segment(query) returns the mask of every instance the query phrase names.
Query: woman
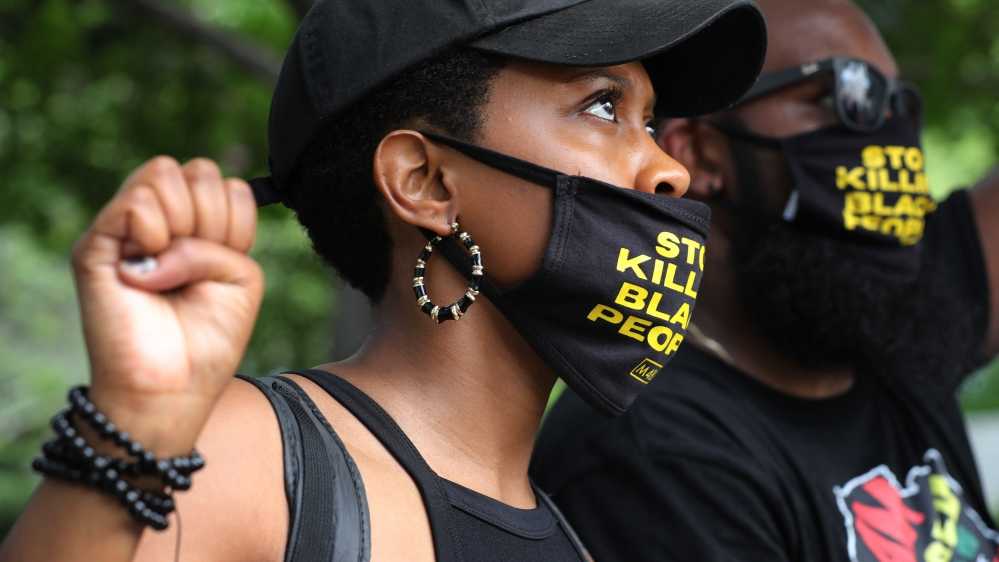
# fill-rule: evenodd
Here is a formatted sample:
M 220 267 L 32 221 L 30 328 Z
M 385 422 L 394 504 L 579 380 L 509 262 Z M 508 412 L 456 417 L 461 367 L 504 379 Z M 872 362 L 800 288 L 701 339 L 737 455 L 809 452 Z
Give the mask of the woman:
M 565 523 L 526 477 L 534 436 L 557 374 L 606 412 L 622 412 L 682 342 L 699 279 L 707 219 L 700 206 L 678 199 L 687 188 L 687 172 L 657 147 L 650 134 L 657 87 L 660 110 L 673 113 L 710 112 L 738 98 L 759 71 L 765 42 L 762 20 L 754 6 L 742 1 L 617 1 L 392 3 L 318 1 L 295 37 L 274 96 L 271 119 L 271 179 L 254 184 L 257 203 L 276 198 L 295 210 L 319 254 L 375 303 L 376 327 L 361 351 L 349 360 L 259 384 L 231 378 L 252 329 L 264 277 L 247 254 L 255 231 L 255 196 L 242 180 L 223 179 L 214 163 L 155 158 L 135 171 L 76 245 L 74 265 L 91 365 L 92 387 L 71 397 L 72 413 L 53 422 L 59 437 L 36 466 L 48 475 L 2 548 L 1 560 L 156 560 L 172 558 L 180 524 L 160 533 L 142 531 L 168 523 L 170 491 L 186 488 L 201 459 L 183 457 L 196 445 L 208 465 L 176 500 L 183 522 L 182 558 L 193 560 L 342 560 L 475 560 L 581 560 L 585 555 Z

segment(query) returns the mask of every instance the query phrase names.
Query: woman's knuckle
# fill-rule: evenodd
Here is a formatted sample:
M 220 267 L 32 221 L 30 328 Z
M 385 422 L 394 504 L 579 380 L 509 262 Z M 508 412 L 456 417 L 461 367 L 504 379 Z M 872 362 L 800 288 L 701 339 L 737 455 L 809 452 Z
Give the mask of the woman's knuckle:
M 196 241 L 191 238 L 181 238 L 173 241 L 173 250 L 184 262 L 197 255 Z
M 148 161 L 147 168 L 147 172 L 153 177 L 165 177 L 176 172 L 179 168 L 178 162 L 172 157 L 165 155 L 160 155 L 154 157 Z
M 135 187 L 130 194 L 131 202 L 133 206 L 147 206 L 156 202 L 157 199 L 153 188 L 146 184 L 142 184 Z
M 240 179 L 231 178 L 226 181 L 226 186 L 231 196 L 237 203 L 245 205 L 252 204 L 255 208 L 255 200 L 252 191 L 247 183 Z
M 231 177 L 226 179 L 226 183 L 227 187 L 235 191 L 244 192 L 249 192 L 250 188 L 247 182 L 240 178 Z
M 209 159 L 200 157 L 190 160 L 186 166 L 189 172 L 196 177 L 200 178 L 217 177 L 220 175 L 219 169 L 216 163 Z

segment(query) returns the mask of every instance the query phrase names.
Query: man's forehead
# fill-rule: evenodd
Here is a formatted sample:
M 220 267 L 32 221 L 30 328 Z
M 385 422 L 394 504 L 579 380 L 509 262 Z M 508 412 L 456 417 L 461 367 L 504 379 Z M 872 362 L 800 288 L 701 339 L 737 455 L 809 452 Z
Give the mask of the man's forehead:
M 847 56 L 867 60 L 888 76 L 897 76 L 898 70 L 894 58 L 870 19 L 849 0 L 758 0 L 767 18 L 769 33 L 769 43 L 764 73 L 836 56 Z

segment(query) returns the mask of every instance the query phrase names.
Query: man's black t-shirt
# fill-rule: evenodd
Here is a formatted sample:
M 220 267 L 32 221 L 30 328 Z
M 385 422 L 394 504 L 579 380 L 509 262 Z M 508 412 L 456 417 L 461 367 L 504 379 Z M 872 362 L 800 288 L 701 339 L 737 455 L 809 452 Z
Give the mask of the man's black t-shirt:
M 603 418 L 570 392 L 560 399 L 542 428 L 532 468 L 534 478 L 557 502 L 598 561 L 808 562 L 995 561 L 999 537 L 989 516 L 959 407 L 952 391 L 969 365 L 954 365 L 953 382 L 890 383 L 876 376 L 860 376 L 847 393 L 827 400 L 796 399 L 778 392 L 688 343 L 624 417 Z M 984 335 L 987 292 L 981 249 L 966 193 L 953 195 L 927 224 L 923 274 L 946 275 L 975 318 L 975 334 Z

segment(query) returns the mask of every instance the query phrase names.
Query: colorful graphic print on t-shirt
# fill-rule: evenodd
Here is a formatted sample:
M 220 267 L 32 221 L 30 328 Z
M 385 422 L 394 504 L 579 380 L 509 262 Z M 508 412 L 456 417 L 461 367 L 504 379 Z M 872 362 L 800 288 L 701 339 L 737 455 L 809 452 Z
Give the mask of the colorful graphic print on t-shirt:
M 999 562 L 999 534 L 986 526 L 977 511 L 967 504 L 961 485 L 949 473 L 939 452 L 931 448 L 924 456 L 924 464 L 910 468 L 903 485 L 888 467 L 881 465 L 833 490 L 847 530 L 847 548 L 852 562 Z

